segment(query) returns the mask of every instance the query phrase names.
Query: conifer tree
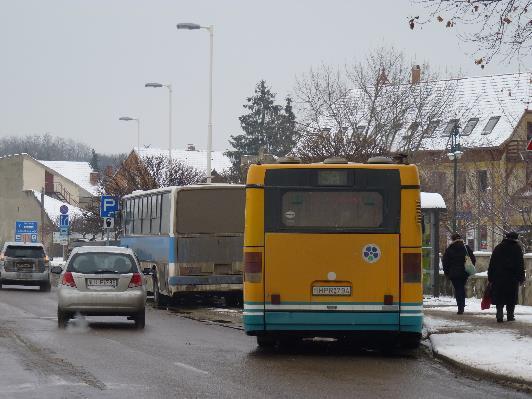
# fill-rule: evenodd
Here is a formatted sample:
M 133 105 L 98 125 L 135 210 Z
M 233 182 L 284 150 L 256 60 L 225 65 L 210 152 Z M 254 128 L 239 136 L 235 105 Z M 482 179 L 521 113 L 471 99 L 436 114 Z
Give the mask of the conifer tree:
M 231 160 L 232 164 L 230 180 L 243 182 L 245 177 L 241 167 L 241 156 L 246 155 L 256 155 L 260 152 L 277 156 L 283 156 L 292 151 L 297 143 L 298 135 L 296 127 L 296 119 L 292 107 L 292 101 L 290 97 L 286 98 L 284 107 L 275 103 L 276 94 L 272 92 L 263 79 L 256 85 L 254 95 L 248 98 L 244 108 L 249 112 L 239 117 L 243 134 L 231 136 L 229 142 L 234 150 L 230 150 L 225 153 Z

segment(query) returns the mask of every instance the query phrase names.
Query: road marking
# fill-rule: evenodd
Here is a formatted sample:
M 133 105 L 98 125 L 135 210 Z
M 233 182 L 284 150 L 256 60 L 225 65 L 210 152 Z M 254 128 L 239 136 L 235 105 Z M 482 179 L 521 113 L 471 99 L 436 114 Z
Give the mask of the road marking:
M 198 369 L 190 365 L 178 362 L 174 362 L 174 365 L 178 366 L 185 369 L 196 372 L 202 374 L 207 375 L 210 374 L 206 371 Z

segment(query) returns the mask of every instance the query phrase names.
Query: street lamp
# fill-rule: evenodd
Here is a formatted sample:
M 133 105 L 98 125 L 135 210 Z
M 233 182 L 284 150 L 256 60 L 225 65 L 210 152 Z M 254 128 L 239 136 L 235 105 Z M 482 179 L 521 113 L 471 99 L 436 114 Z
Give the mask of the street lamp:
M 453 161 L 453 225 L 453 233 L 457 233 L 457 166 L 458 160 L 462 157 L 463 153 L 461 149 L 458 123 L 456 123 L 451 133 L 451 144 L 449 153 L 447 155 L 450 160 Z
M 210 57 L 209 80 L 209 115 L 208 130 L 207 153 L 207 183 L 211 183 L 211 164 L 212 142 L 212 98 L 213 76 L 213 37 L 214 27 L 213 25 L 207 26 L 201 26 L 195 23 L 178 23 L 177 28 L 178 30 L 182 29 L 189 30 L 205 29 L 209 32 L 210 38 Z
M 171 84 L 164 84 L 152 82 L 150 83 L 146 83 L 145 86 L 146 87 L 158 88 L 165 87 L 168 89 L 169 95 L 169 132 L 168 141 L 169 161 L 169 165 L 173 164 L 172 163 L 172 88 Z
M 119 118 L 120 121 L 125 121 L 127 122 L 132 121 L 136 121 L 137 123 L 138 148 L 139 151 L 140 149 L 140 119 L 138 118 L 133 118 L 128 116 L 124 116 Z

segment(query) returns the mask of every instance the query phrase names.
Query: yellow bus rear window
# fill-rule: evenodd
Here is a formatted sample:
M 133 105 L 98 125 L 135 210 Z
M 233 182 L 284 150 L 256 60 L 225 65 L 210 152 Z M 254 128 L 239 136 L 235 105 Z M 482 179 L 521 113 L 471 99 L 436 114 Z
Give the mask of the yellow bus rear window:
M 363 191 L 288 191 L 282 194 L 281 223 L 286 227 L 364 228 L 381 227 L 383 220 L 383 198 L 379 192 Z

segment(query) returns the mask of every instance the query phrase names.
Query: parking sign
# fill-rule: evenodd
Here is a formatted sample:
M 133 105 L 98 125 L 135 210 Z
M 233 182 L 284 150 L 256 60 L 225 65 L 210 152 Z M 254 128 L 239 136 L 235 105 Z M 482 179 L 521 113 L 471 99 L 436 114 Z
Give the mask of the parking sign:
M 117 197 L 106 195 L 102 196 L 101 195 L 100 210 L 100 216 L 103 218 L 111 217 L 115 215 L 118 211 L 119 204 L 119 200 L 118 197 Z

